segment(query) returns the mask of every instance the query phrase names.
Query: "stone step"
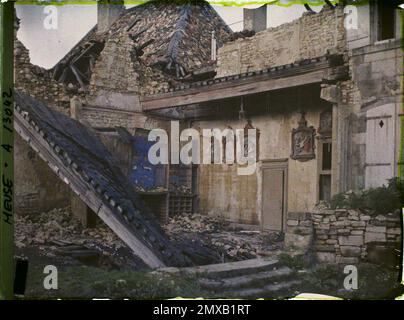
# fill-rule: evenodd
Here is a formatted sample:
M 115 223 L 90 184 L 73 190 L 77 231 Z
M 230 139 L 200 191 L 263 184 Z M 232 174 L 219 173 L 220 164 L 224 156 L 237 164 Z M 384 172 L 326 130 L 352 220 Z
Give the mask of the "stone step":
M 177 274 L 202 275 L 206 278 L 219 278 L 240 276 L 242 275 L 258 273 L 264 271 L 268 271 L 272 270 L 277 267 L 279 263 L 277 259 L 259 258 L 255 259 L 252 259 L 240 261 L 225 263 L 206 265 L 193 267 L 181 268 L 170 267 L 166 268 L 161 268 L 156 270 L 151 273 L 154 274 L 169 274 L 173 275 Z
M 277 283 L 270 284 L 265 286 L 261 288 L 253 288 L 237 290 L 225 291 L 219 295 L 224 298 L 249 298 L 253 299 L 266 298 L 270 298 L 277 299 L 284 298 L 295 295 L 295 291 L 302 282 L 298 280 L 292 280 L 290 281 L 285 281 Z
M 251 259 L 248 260 L 226 263 L 201 266 L 185 268 L 180 268 L 181 272 L 194 275 L 199 274 L 204 274 L 204 278 L 218 278 L 233 277 L 251 274 L 259 273 L 265 271 L 271 271 L 278 266 L 278 260 L 274 259 Z
M 199 282 L 202 288 L 214 291 L 236 289 L 256 286 L 261 284 L 262 285 L 268 285 L 278 280 L 288 278 L 293 272 L 290 268 L 286 267 L 281 268 L 269 271 L 265 271 L 253 274 L 249 274 L 241 276 L 219 279 L 209 279 L 203 278 L 199 280 Z

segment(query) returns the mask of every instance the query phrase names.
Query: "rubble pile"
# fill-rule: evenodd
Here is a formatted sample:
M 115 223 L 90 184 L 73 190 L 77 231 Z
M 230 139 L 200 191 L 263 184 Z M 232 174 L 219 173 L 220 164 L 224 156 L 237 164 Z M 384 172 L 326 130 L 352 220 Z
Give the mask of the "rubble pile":
M 165 227 L 168 233 L 189 232 L 203 233 L 210 232 L 214 232 L 224 228 L 228 223 L 219 217 L 214 217 L 197 214 L 192 214 L 188 215 L 184 214 L 182 215 L 176 215 L 168 219 L 168 222 Z
M 196 241 L 200 241 L 207 247 L 218 253 L 222 258 L 221 262 L 234 261 L 256 258 L 256 257 L 269 255 L 280 249 L 282 244 L 282 239 L 275 233 L 266 234 L 258 231 L 235 231 L 231 224 L 220 217 L 207 216 L 193 213 L 188 215 L 184 214 L 170 217 L 168 222 L 164 227 L 166 231 L 173 240 L 179 242 L 190 241 L 191 238 Z
M 92 259 L 94 263 L 98 263 L 114 267 L 118 267 L 128 265 L 133 265 L 137 259 L 131 254 L 130 250 L 109 228 L 100 221 L 97 224 L 95 228 L 83 228 L 79 220 L 72 216 L 69 207 L 61 209 L 54 209 L 48 212 L 26 216 L 16 216 L 15 225 L 15 244 L 17 252 L 24 253 L 25 250 L 35 247 L 39 249 L 39 254 L 46 257 L 51 258 L 58 256 L 68 256 L 79 260 L 83 262 Z

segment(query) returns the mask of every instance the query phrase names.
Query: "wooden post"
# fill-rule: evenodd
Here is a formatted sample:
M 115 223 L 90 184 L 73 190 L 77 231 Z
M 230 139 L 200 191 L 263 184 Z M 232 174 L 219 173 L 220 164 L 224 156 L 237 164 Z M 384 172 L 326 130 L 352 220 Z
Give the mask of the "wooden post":
M 9 1 L 4 3 L 0 3 L 0 90 L 1 114 L 0 119 L 1 123 L 0 132 L 0 167 L 1 179 L 0 196 L 1 200 L 0 205 L 0 300 L 9 299 L 13 299 L 13 284 L 14 278 L 13 255 L 13 234 L 14 230 L 13 207 L 13 103 L 13 98 L 14 94 L 13 83 L 13 72 L 14 6 L 13 2 Z

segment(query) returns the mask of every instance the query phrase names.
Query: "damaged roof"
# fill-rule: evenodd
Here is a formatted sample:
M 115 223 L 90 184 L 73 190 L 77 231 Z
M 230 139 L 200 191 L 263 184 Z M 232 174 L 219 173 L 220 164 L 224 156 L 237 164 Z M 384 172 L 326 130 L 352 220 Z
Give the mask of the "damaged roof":
M 148 265 L 152 267 L 173 266 L 183 266 L 191 264 L 189 260 L 171 244 L 164 232 L 155 220 L 150 211 L 136 193 L 132 184 L 118 167 L 116 160 L 92 131 L 81 123 L 71 118 L 49 108 L 44 104 L 25 94 L 16 92 L 15 101 L 15 129 L 21 136 L 41 157 L 53 170 L 115 233 Z
M 160 71 L 170 79 L 182 81 L 192 79 L 193 75 L 211 63 L 211 44 L 213 31 L 218 47 L 231 38 L 232 31 L 207 1 L 191 1 L 181 4 L 169 3 L 162 1 L 152 1 L 125 10 L 121 17 L 117 19 L 105 33 L 97 33 L 97 24 L 51 71 L 57 81 L 83 88 L 89 83 L 95 62 L 108 40 L 118 38 L 126 33 L 133 41 L 133 53 L 132 58 L 138 61 L 142 66 L 151 68 L 156 71 Z

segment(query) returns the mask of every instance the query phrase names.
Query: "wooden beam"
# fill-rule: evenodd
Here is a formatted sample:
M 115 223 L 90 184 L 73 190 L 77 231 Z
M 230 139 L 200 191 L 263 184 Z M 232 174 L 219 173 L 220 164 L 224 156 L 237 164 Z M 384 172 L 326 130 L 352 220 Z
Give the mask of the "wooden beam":
M 211 101 L 220 100 L 228 98 L 237 97 L 264 92 L 292 87 L 316 83 L 321 83 L 326 73 L 327 68 L 323 67 L 309 72 L 305 69 L 296 72 L 292 75 L 286 76 L 272 76 L 268 74 L 264 74 L 256 76 L 241 78 L 229 81 L 219 82 L 209 85 L 191 88 L 186 90 L 182 90 L 142 97 L 141 102 L 143 111 L 147 111 L 201 103 Z

